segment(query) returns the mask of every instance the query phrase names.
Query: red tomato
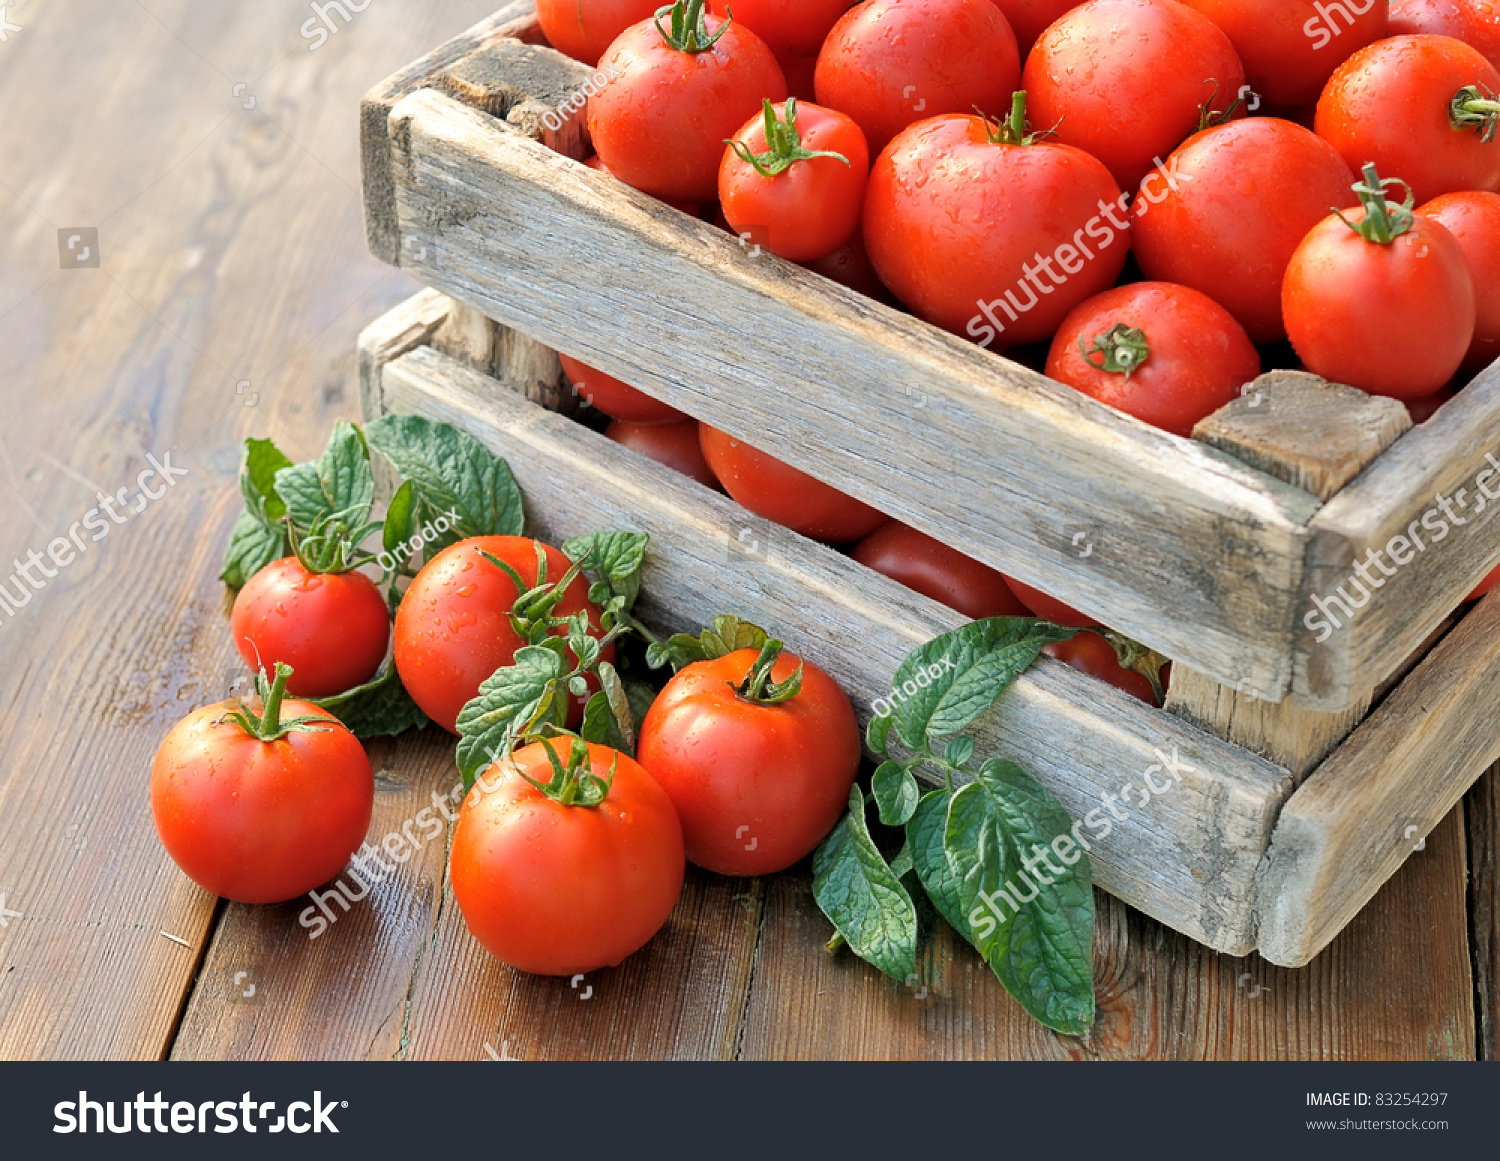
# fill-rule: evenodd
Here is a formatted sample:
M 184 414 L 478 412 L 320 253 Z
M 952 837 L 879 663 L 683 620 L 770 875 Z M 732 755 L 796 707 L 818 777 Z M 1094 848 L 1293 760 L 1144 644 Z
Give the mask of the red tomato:
M 1015 36 L 1023 63 L 1044 30 L 1076 5 L 1076 0 L 993 0 L 1008 20 Z
M 861 129 L 842 113 L 790 100 L 774 106 L 768 101 L 762 113 L 744 124 L 723 156 L 717 182 L 722 211 L 737 236 L 749 232 L 775 254 L 795 262 L 808 262 L 823 258 L 844 246 L 859 229 L 870 159 Z M 768 132 L 775 142 L 768 146 Z
M 1469 601 L 1476 600 L 1484 596 L 1500 584 L 1500 565 L 1497 565 L 1464 600 Z
M 747 649 L 685 667 L 669 681 L 644 719 L 640 733 L 639 760 L 671 798 L 681 820 L 688 862 L 724 875 L 753 876 L 784 870 L 811 853 L 844 814 L 861 759 L 860 731 L 849 698 L 824 671 L 783 652 L 769 669 L 769 682 L 783 683 L 804 663 L 800 692 L 774 705 L 757 700 L 764 685 L 756 650 Z
M 443 550 L 424 565 L 407 590 L 396 613 L 394 659 L 402 682 L 422 710 L 441 727 L 455 733 L 459 711 L 478 694 L 479 686 L 499 668 L 512 664 L 516 650 L 527 644 L 509 619 L 519 593 L 510 577 L 480 554 L 485 551 L 508 563 L 530 588 L 538 582 L 537 541 L 522 537 L 484 536 L 463 540 Z M 587 609 L 591 626 L 598 628 L 599 609 L 587 599 L 588 581 L 581 574 L 571 582 L 553 614 L 562 618 Z M 572 564 L 559 549 L 544 545 L 549 583 L 561 579 Z M 570 721 L 580 721 L 585 699 L 572 695 Z M 613 660 L 613 644 L 603 650 L 604 660 Z
M 718 490 L 718 481 L 705 458 L 701 447 L 698 421 L 686 417 L 680 421 L 662 424 L 641 424 L 618 420 L 613 421 L 604 432 L 607 437 L 708 487 Z
M 828 543 L 846 543 L 860 539 L 889 519 L 884 514 L 791 466 L 704 423 L 700 427 L 701 446 L 710 467 L 729 495 L 748 510 L 805 536 Z
M 1002 114 L 1008 107 L 1020 76 L 1020 57 L 1010 25 L 990 0 L 867 0 L 846 13 L 831 30 L 819 54 L 814 80 L 818 103 L 850 115 L 863 129 L 872 154 L 877 154 L 904 128 L 923 119 L 946 113 L 970 113 L 976 106 L 987 114 Z
M 1390 35 L 1429 34 L 1444 35 L 1464 42 L 1477 49 L 1494 65 L 1500 69 L 1500 9 L 1490 0 L 1389 0 L 1389 31 Z
M 595 65 L 609 45 L 628 27 L 651 17 L 660 5 L 658 0 L 536 0 L 536 17 L 549 43 L 558 50 L 589 65 Z
M 1155 166 L 1198 128 L 1205 104 L 1222 113 L 1238 99 L 1245 79 L 1240 61 L 1228 37 L 1210 19 L 1174 0 L 1088 0 L 1046 29 L 1027 59 L 1021 84 L 1030 98 L 1034 125 L 1055 128 L 1057 141 L 1083 149 L 1103 162 L 1122 189 L 1134 190 Z
M 1414 425 L 1426 422 L 1449 400 L 1457 394 L 1457 389 L 1450 385 L 1436 393 L 1419 399 L 1403 401 Z
M 709 7 L 716 16 L 725 17 L 732 11 L 734 20 L 743 24 L 758 36 L 770 47 L 785 71 L 789 62 L 802 58 L 816 57 L 830 30 L 849 7 L 849 0 L 710 0 Z
M 1001 616 L 1028 616 L 1029 612 L 1014 595 L 1001 573 L 905 524 L 891 521 L 859 542 L 851 552 L 853 559 L 921 594 L 946 605 L 973 619 Z
M 151 808 L 157 832 L 173 861 L 196 883 L 215 895 L 246 904 L 278 903 L 293 899 L 333 878 L 363 842 L 372 816 L 374 785 L 370 764 L 358 740 L 332 715 L 308 701 L 283 701 L 289 670 L 282 665 L 264 705 L 259 697 L 248 699 L 244 724 L 226 716 L 243 711 L 239 701 L 227 701 L 195 710 L 173 728 L 157 752 L 151 771 Z
M 1439 223 L 1456 238 L 1468 264 L 1476 291 L 1477 320 L 1474 336 L 1460 370 L 1467 375 L 1476 374 L 1500 357 L 1500 195 L 1477 190 L 1444 195 L 1419 208 L 1417 214 Z
M 1162 282 L 1143 282 L 1109 290 L 1081 304 L 1063 322 L 1049 352 L 1045 374 L 1108 405 L 1176 435 L 1190 437 L 1195 424 L 1235 399 L 1261 371 L 1260 357 L 1244 330 L 1225 309 L 1197 290 Z
M 856 233 L 846 244 L 823 258 L 803 264 L 805 268 L 877 300 L 888 303 L 895 303 L 893 298 L 876 273 L 860 232 Z
M 786 82 L 769 48 L 739 22 L 724 22 L 702 15 L 702 0 L 678 0 L 670 19 L 685 17 L 683 38 L 675 45 L 665 40 L 651 19 L 629 27 L 606 51 L 600 65 L 614 74 L 588 104 L 587 125 L 595 150 L 609 171 L 627 184 L 667 201 L 711 201 L 717 195 L 717 178 L 726 140 L 760 109 L 764 97 L 778 102 L 787 98 Z
M 1476 321 L 1475 287 L 1460 244 L 1442 225 L 1397 207 L 1387 207 L 1384 194 L 1372 193 L 1381 184 L 1373 166 L 1367 166 L 1360 195 L 1364 207 L 1346 213 L 1347 223 L 1334 214 L 1313 229 L 1292 257 L 1283 288 L 1283 312 L 1290 340 L 1307 369 L 1330 380 L 1399 399 L 1417 399 L 1438 391 L 1453 377 L 1471 345 Z
M 1081 628 L 1096 626 L 1100 622 L 1054 598 L 1011 577 L 1006 577 L 1007 583 L 1017 598 L 1034 616 L 1060 625 Z
M 694 218 L 701 218 L 702 207 L 696 202 L 682 201 L 669 201 L 665 203 Z M 600 159 L 597 154 L 593 154 L 582 163 L 588 167 L 611 177 L 616 177 Z
M 566 803 L 532 784 L 553 782 L 550 751 L 565 768 L 570 762 L 566 748 L 549 739 L 520 748 L 507 763 L 492 765 L 469 790 L 453 833 L 450 873 L 454 897 L 474 938 L 500 960 L 519 970 L 541 975 L 568 976 L 613 966 L 644 946 L 667 921 L 680 893 L 685 871 L 682 829 L 668 795 L 634 759 L 601 745 L 587 744 L 587 767 L 575 774 L 609 783 L 607 794 L 594 805 Z
M 279 661 L 294 669 L 289 691 L 295 696 L 318 699 L 351 690 L 374 677 L 386 655 L 391 633 L 391 616 L 379 588 L 363 573 L 310 573 L 296 557 L 287 557 L 262 568 L 239 590 L 232 607 L 230 625 L 236 649 L 251 670 L 273 670 Z
M 609 417 L 641 424 L 679 422 L 687 418 L 682 412 L 613 377 L 588 366 L 568 356 L 559 354 L 559 358 L 575 394 L 588 404 Z
M 1258 343 L 1285 339 L 1280 294 L 1286 268 L 1301 239 L 1334 207 L 1354 206 L 1357 200 L 1350 190 L 1355 177 L 1332 146 L 1300 126 L 1276 118 L 1256 117 L 1217 126 L 1191 137 L 1168 158 L 1167 173 L 1175 175 L 1172 185 L 1141 194 L 1134 206 L 1136 216 L 1131 225 L 1132 246 L 1144 274 L 1152 280 L 1179 283 L 1203 292 L 1227 309 Z
M 1049 339 L 1072 306 L 1112 285 L 1123 267 L 1130 242 L 1126 201 L 1102 164 L 1081 150 L 1042 141 L 1020 145 L 1014 109 L 1010 120 L 997 128 L 978 116 L 954 115 L 932 118 L 901 132 L 874 164 L 866 197 L 863 237 L 880 279 L 921 318 L 987 346 L 1021 344 Z
M 1143 674 L 1121 667 L 1115 648 L 1106 638 L 1095 632 L 1084 631 L 1067 641 L 1050 644 L 1044 647 L 1043 652 L 1098 679 L 1105 681 L 1151 705 L 1158 705 L 1150 680 Z
M 1478 50 L 1446 36 L 1396 36 L 1376 43 L 1351 56 L 1332 76 L 1318 102 L 1315 123 L 1316 133 L 1333 144 L 1353 170 L 1373 162 L 1382 174 L 1408 182 L 1418 203 L 1452 191 L 1500 189 L 1500 139 L 1485 139 L 1495 131 L 1497 116 L 1493 111 L 1456 114 L 1453 105 L 1463 89 L 1476 88 L 1473 104 L 1481 107 L 1494 106 L 1493 95 L 1500 91 L 1500 72 Z
M 1182 0 L 1210 19 L 1226 33 L 1241 59 L 1248 83 L 1265 104 L 1287 107 L 1301 106 L 1315 101 L 1333 70 L 1355 51 L 1387 35 L 1386 0 Z

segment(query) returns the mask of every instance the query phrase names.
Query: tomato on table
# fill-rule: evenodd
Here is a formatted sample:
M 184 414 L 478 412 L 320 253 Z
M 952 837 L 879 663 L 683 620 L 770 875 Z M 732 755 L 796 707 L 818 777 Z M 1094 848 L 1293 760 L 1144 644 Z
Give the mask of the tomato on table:
M 285 699 L 291 669 L 279 663 L 272 685 L 261 679 L 261 695 L 244 702 L 232 700 L 200 708 L 178 723 L 163 741 L 153 761 L 150 784 L 151 809 L 156 830 L 171 858 L 194 882 L 214 894 L 239 903 L 264 904 L 288 901 L 334 878 L 363 842 L 372 817 L 374 786 L 370 763 L 359 741 L 333 715 L 308 701 Z
M 700 440 L 705 459 L 728 494 L 749 511 L 813 539 L 833 544 L 848 543 L 862 538 L 887 521 L 886 515 L 772 456 L 707 424 L 700 424 Z
M 782 650 L 779 642 L 771 641 L 762 650 L 744 649 L 686 666 L 667 683 L 641 724 L 639 760 L 672 800 L 682 824 L 688 861 L 713 872 L 739 876 L 769 874 L 790 867 L 812 852 L 845 812 L 861 758 L 860 730 L 847 694 L 820 668 Z
M 615 965 L 645 945 L 667 921 L 679 897 L 685 873 L 683 835 L 673 805 L 657 782 L 633 758 L 601 745 L 550 739 L 527 745 L 480 775 L 465 799 L 453 834 L 449 868 L 454 897 L 473 937 L 500 961 L 520 970 L 540 975 L 569 976 Z
M 973 619 L 1001 616 L 1026 616 L 1030 614 L 1009 587 L 1005 577 L 996 570 L 907 525 L 893 520 L 860 541 L 851 552 L 852 559 L 894 580 Z
M 483 555 L 488 552 L 513 569 L 528 589 L 539 583 L 538 549 L 545 555 L 546 580 L 556 584 L 573 565 L 559 549 L 525 537 L 480 536 L 452 544 L 427 562 L 405 592 L 396 613 L 394 659 L 401 681 L 421 709 L 436 723 L 454 734 L 460 710 L 478 695 L 479 686 L 500 668 L 512 664 L 517 650 L 529 642 L 511 616 L 520 591 L 512 578 Z M 561 619 L 586 610 L 591 627 L 598 631 L 600 609 L 587 599 L 589 581 L 579 574 L 561 592 L 550 614 Z M 570 694 L 570 722 L 580 722 L 586 698 Z M 613 661 L 613 643 L 603 649 L 603 660 Z M 553 628 L 555 635 L 567 635 L 563 628 Z
M 600 412 L 612 418 L 643 424 L 678 422 L 687 418 L 682 412 L 627 384 L 568 356 L 559 354 L 561 364 L 575 395 Z
M 1124 667 L 1113 644 L 1099 633 L 1086 630 L 1066 641 L 1053 643 L 1044 647 L 1044 653 L 1088 674 L 1106 682 L 1151 705 L 1158 705 L 1159 701 L 1148 677 L 1141 673 Z M 1168 676 L 1164 668 L 1163 681 Z
M 680 421 L 655 424 L 634 423 L 616 419 L 605 430 L 606 437 L 699 482 L 705 486 L 719 491 L 719 484 L 702 451 L 698 421 L 686 416 Z
M 1059 625 L 1078 628 L 1086 628 L 1098 625 L 1098 620 L 1071 607 L 1054 597 L 1019 581 L 1015 577 L 1006 576 L 1007 584 L 1021 604 L 1035 616 Z
M 586 64 L 594 65 L 613 41 L 630 26 L 652 17 L 659 6 L 659 0 L 536 0 L 536 15 L 543 32 L 554 48 Z
M 1462 250 L 1473 279 L 1476 295 L 1476 323 L 1474 335 L 1460 369 L 1462 374 L 1472 376 L 1490 365 L 1500 356 L 1500 194 L 1483 191 L 1462 191 L 1441 196 L 1416 209 L 1417 214 L 1440 224 L 1453 235 Z
M 1491 63 L 1500 69 L 1500 9 L 1490 0 L 1389 0 L 1389 34 L 1394 35 L 1432 34 L 1452 37 L 1478 49 Z
M 371 579 L 359 572 L 328 573 L 312 572 L 295 555 L 274 562 L 254 574 L 236 595 L 229 620 L 237 653 L 253 671 L 276 668 L 278 662 L 291 666 L 293 671 L 289 692 L 298 697 L 321 698 L 351 690 L 374 677 L 385 657 L 391 634 L 391 616 L 384 597 Z
M 1196 423 L 1234 400 L 1261 373 L 1260 357 L 1245 331 L 1224 308 L 1205 295 L 1188 287 L 1160 282 L 1142 282 L 1119 287 L 1083 302 L 1063 321 L 1049 353 L 1045 374 L 1106 404 L 1171 433 L 1189 438 Z

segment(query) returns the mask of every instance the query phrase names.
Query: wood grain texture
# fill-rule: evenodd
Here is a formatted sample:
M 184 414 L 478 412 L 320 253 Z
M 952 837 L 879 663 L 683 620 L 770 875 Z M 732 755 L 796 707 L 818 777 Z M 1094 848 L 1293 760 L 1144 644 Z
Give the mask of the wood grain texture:
M 768 255 L 753 258 L 727 236 L 570 161 L 445 95 L 427 89 L 403 98 L 392 112 L 390 141 L 401 231 L 432 240 L 423 257 L 403 249 L 402 265 L 426 282 L 523 331 L 766 449 L 921 529 L 947 535 L 974 555 L 1101 617 L 1127 633 L 1230 684 L 1246 679 L 1276 698 L 1289 686 L 1290 632 L 1313 497 L 1201 445 L 1171 437 L 994 356 Z M 1074 537 L 1088 535 L 1094 551 L 1082 558 Z
M 1472 910 L 1473 956 L 1480 1059 L 1494 1061 L 1500 1058 L 1500 1035 L 1497 1031 L 1497 1021 L 1500 1017 L 1500 765 L 1489 769 L 1472 788 L 1464 803 L 1468 828 L 1469 866 L 1469 900 Z
M 1376 887 L 1400 865 L 1500 753 L 1494 722 L 1500 715 L 1500 598 L 1485 598 L 1290 798 L 1281 814 L 1258 886 L 1257 929 L 1261 953 L 1276 963 L 1295 965 L 1307 962 L 1368 902 Z
M 858 565 L 840 554 L 752 517 L 731 501 L 560 416 L 528 403 L 490 379 L 428 348 L 417 348 L 384 368 L 380 387 L 365 394 L 386 411 L 417 413 L 460 425 L 509 461 L 527 499 L 532 530 L 553 543 L 596 528 L 621 527 L 646 531 L 654 537 L 643 582 L 641 616 L 661 629 L 691 629 L 730 609 L 773 627 L 790 647 L 816 659 L 849 692 L 863 721 L 890 691 L 890 678 L 909 650 L 965 622 L 960 615 Z M 983 747 L 1019 762 L 1048 785 L 1077 819 L 1096 811 L 1111 822 L 1093 842 L 1096 883 L 1212 946 L 1243 953 L 1253 948 L 1249 919 L 1251 884 L 1272 824 L 1292 781 L 1287 772 L 1062 664 L 1044 658 L 1012 687 L 978 727 Z M 1180 763 L 1176 781 L 1162 771 L 1168 755 Z

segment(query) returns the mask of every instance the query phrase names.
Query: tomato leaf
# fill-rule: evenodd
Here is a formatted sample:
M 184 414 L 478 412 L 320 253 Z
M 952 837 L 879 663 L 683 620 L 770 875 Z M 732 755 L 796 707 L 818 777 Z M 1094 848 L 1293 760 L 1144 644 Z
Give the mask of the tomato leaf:
M 389 503 L 382 531 L 382 548 L 386 554 L 396 554 L 398 549 L 409 543 L 415 534 L 414 520 L 416 504 L 416 496 L 414 484 L 409 480 L 402 483 Z M 397 562 L 397 567 L 410 555 L 409 551 L 401 554 Z
M 390 664 L 383 673 L 364 685 L 331 697 L 319 699 L 316 703 L 336 716 L 357 737 L 361 739 L 398 735 L 410 729 L 423 729 L 431 722 L 405 689 L 394 664 Z
M 275 523 L 285 516 L 287 507 L 275 489 L 275 477 L 278 471 L 292 466 L 292 462 L 271 440 L 248 438 L 245 442 L 240 487 L 248 509 L 254 513 L 265 523 Z
M 637 723 L 630 700 L 629 692 L 614 666 L 608 662 L 601 662 L 597 670 L 602 692 L 606 697 L 611 710 L 620 730 L 624 744 L 614 747 L 634 757 L 638 734 Z
M 880 820 L 885 826 L 904 826 L 911 817 L 918 804 L 920 793 L 916 780 L 910 769 L 900 763 L 887 761 L 881 764 L 874 773 L 872 780 L 872 788 L 879 811 Z
M 623 684 L 632 714 L 632 720 L 637 726 L 644 721 L 657 696 L 657 690 L 647 682 L 635 679 L 624 679 Z
M 650 668 L 658 668 L 670 662 L 676 671 L 699 661 L 716 659 L 741 649 L 761 649 L 769 638 L 765 630 L 730 613 L 715 617 L 711 628 L 706 629 L 697 637 L 687 634 L 675 634 L 665 642 L 655 642 L 648 648 L 647 661 Z
M 922 797 L 907 826 L 908 849 L 917 876 L 923 889 L 941 916 L 968 942 L 973 943 L 973 937 L 964 910 L 956 876 L 945 852 L 944 843 L 950 802 L 953 796 L 947 790 L 935 790 Z
M 587 742 L 605 745 L 627 754 L 631 754 L 617 719 L 609 704 L 608 697 L 602 690 L 590 696 L 586 705 L 580 735 Z
M 220 576 L 223 581 L 234 588 L 240 588 L 258 571 L 275 561 L 291 554 L 291 547 L 285 527 L 281 522 L 286 513 L 286 506 L 275 490 L 275 472 L 291 465 L 291 461 L 269 440 L 251 438 L 245 441 L 239 485 L 245 507 L 238 517 L 227 546 Z
M 900 880 L 877 849 L 866 824 L 863 794 L 857 785 L 850 792 L 850 810 L 819 847 L 814 857 L 814 898 L 854 952 L 892 978 L 904 982 L 915 972 L 917 935 L 916 907 Z
M 1046 644 L 1071 638 L 1079 631 L 1030 618 L 998 617 L 977 621 L 936 638 L 914 651 L 903 661 L 894 678 L 887 712 L 901 741 L 912 750 L 922 751 L 935 741 L 958 733 L 977 719 L 1036 658 Z
M 620 601 L 618 608 L 628 612 L 634 605 L 639 593 L 641 581 L 640 577 L 650 536 L 646 533 L 611 531 L 593 533 L 568 540 L 560 548 L 570 560 L 581 564 L 586 572 L 600 576 L 608 588 L 609 593 Z
M 1092 968 L 1094 913 L 1090 866 L 1086 853 L 1074 843 L 1077 858 L 1070 864 L 1051 846 L 1054 839 L 1071 832 L 1072 820 L 1046 789 L 1013 763 L 994 758 L 981 768 L 974 782 L 957 791 L 949 807 L 942 845 L 954 877 L 963 916 L 971 921 L 971 940 L 1005 987 L 1030 1014 L 1052 1030 L 1080 1036 L 1093 1024 L 1095 1009 Z
M 338 421 L 323 454 L 315 461 L 281 468 L 275 472 L 275 490 L 285 503 L 287 512 L 299 531 L 306 531 L 327 517 L 336 517 L 347 526 L 358 527 L 367 522 L 374 497 L 374 479 L 364 435 L 348 421 Z
M 546 644 L 525 646 L 516 652 L 514 663 L 498 670 L 480 686 L 479 695 L 464 706 L 457 719 L 458 741 L 456 759 L 466 788 L 486 766 L 505 757 L 524 733 L 547 722 L 560 726 L 564 724 L 568 704 L 565 691 L 560 688 L 560 680 L 568 671 L 559 650 L 565 648 L 565 641 L 554 638 L 556 648 Z
M 457 523 L 437 543 L 441 547 L 462 538 L 483 535 L 521 535 L 524 529 L 523 497 L 505 461 L 493 455 L 473 437 L 448 424 L 413 415 L 385 415 L 374 421 L 366 430 L 367 440 L 414 486 L 423 520 L 444 516 Z

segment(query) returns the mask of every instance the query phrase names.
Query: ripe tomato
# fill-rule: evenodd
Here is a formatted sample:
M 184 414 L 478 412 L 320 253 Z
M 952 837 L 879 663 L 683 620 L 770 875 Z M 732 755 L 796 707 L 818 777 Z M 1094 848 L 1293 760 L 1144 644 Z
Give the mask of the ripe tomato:
M 603 433 L 610 439 L 699 482 L 707 487 L 719 490 L 718 481 L 705 458 L 701 447 L 698 422 L 689 416 L 675 422 L 658 424 L 644 424 L 615 419 Z
M 679 422 L 687 417 L 680 411 L 615 378 L 564 355 L 559 355 L 564 371 L 576 394 L 588 404 L 609 417 L 641 424 Z
M 847 543 L 862 538 L 889 519 L 884 514 L 787 464 L 704 423 L 700 427 L 700 441 L 707 463 L 730 496 L 752 512 L 810 538 L 834 544 Z
M 1476 600 L 1484 596 L 1500 584 L 1500 563 L 1492 570 L 1464 600 L 1468 601 Z
M 1023 63 L 1044 30 L 1076 5 L 1076 0 L 994 0 L 1008 21 L 1016 38 Z
M 1210 19 L 1174 0 L 1091 0 L 1068 12 L 1043 33 L 1027 59 L 1021 82 L 1031 101 L 1033 124 L 1055 129 L 1057 141 L 1083 149 L 1104 163 L 1122 189 L 1135 190 L 1153 167 L 1199 127 L 1203 105 L 1224 113 L 1238 100 L 1245 80 L 1241 64 L 1228 37 Z
M 1011 577 L 1006 577 L 1007 583 L 1019 601 L 1035 616 L 1053 623 L 1069 627 L 1086 628 L 1098 625 L 1097 619 L 1088 616 L 1057 599 Z
M 1460 370 L 1467 375 L 1476 374 L 1500 357 L 1500 282 L 1500 195 L 1479 190 L 1444 195 L 1419 208 L 1416 214 L 1441 224 L 1456 238 L 1468 264 L 1476 291 L 1477 320 L 1474 336 Z
M 1389 34 L 1394 35 L 1423 34 L 1445 35 L 1464 42 L 1477 49 L 1496 67 L 1500 69 L 1500 9 L 1490 0 L 1389 0 Z
M 1334 69 L 1353 52 L 1387 35 L 1386 0 L 1208 0 L 1181 0 L 1210 19 L 1226 33 L 1240 57 L 1248 83 L 1263 102 L 1280 107 L 1296 107 L 1314 102 Z
M 1146 278 L 1189 286 L 1204 293 L 1226 308 L 1258 343 L 1285 339 L 1280 294 L 1286 268 L 1301 239 L 1333 208 L 1357 204 L 1351 189 L 1354 176 L 1332 145 L 1290 121 L 1262 116 L 1214 126 L 1190 138 L 1168 158 L 1167 172 L 1175 176 L 1168 188 L 1137 198 L 1131 232 L 1133 249 Z
M 669 797 L 636 760 L 602 745 L 578 743 L 575 755 L 551 739 L 519 748 L 507 762 L 493 765 L 481 775 L 466 797 L 453 833 L 450 873 L 454 897 L 474 938 L 500 960 L 521 971 L 565 977 L 614 965 L 644 946 L 666 922 L 680 894 L 685 871 L 682 830 Z M 557 780 L 554 757 L 565 776 Z
M 422 710 L 441 727 L 454 733 L 460 709 L 478 694 L 479 686 L 498 669 L 513 663 L 515 652 L 527 643 L 510 620 L 518 592 L 511 578 L 480 554 L 485 551 L 508 563 L 529 587 L 538 583 L 537 545 L 545 551 L 548 582 L 560 580 L 572 565 L 561 550 L 524 537 L 483 536 L 463 540 L 443 550 L 424 565 L 407 590 L 396 613 L 394 659 L 402 682 Z M 553 614 L 562 618 L 586 610 L 592 627 L 598 628 L 599 609 L 587 599 L 588 582 L 581 574 L 570 583 Z M 571 695 L 570 722 L 580 721 L 586 699 Z M 603 659 L 613 661 L 613 644 L 603 650 Z
M 324 698 L 356 687 L 374 677 L 384 659 L 391 636 L 391 616 L 378 586 L 362 573 L 311 573 L 294 557 L 283 558 L 258 571 L 241 589 L 234 600 L 230 621 L 233 640 L 241 658 L 255 671 L 286 663 L 295 670 L 289 689 L 295 697 Z
M 784 78 L 769 47 L 739 22 L 724 23 L 703 13 L 703 0 L 678 0 L 671 11 L 671 40 L 664 38 L 652 19 L 631 26 L 607 49 L 600 63 L 614 74 L 588 104 L 587 125 L 597 155 L 612 174 L 629 185 L 667 201 L 705 202 L 716 198 L 718 172 L 725 141 L 761 108 L 762 99 L 785 100 L 787 92 Z
M 876 273 L 860 232 L 856 232 L 846 244 L 823 258 L 803 264 L 805 268 L 879 301 L 891 304 L 895 301 Z
M 745 25 L 769 46 L 786 73 L 789 63 L 816 56 L 829 32 L 849 6 L 849 0 L 710 0 L 709 6 L 714 15 L 725 18 L 732 12 L 734 20 Z
M 831 830 L 845 810 L 862 754 L 859 728 L 849 698 L 823 670 L 784 652 L 772 641 L 764 651 L 746 649 L 686 666 L 669 681 L 644 719 L 640 733 L 639 760 L 671 798 L 682 824 L 688 862 L 721 874 L 741 876 L 768 874 L 787 868 L 808 855 Z M 776 688 L 795 676 L 802 665 L 800 689 L 781 701 L 788 688 Z
M 702 208 L 697 202 L 683 201 L 669 201 L 665 203 L 694 218 L 701 218 Z M 592 154 L 582 163 L 587 167 L 611 177 L 616 177 L 600 159 L 597 154 Z
M 1355 53 L 1332 75 L 1317 104 L 1315 131 L 1335 146 L 1353 170 L 1372 162 L 1382 174 L 1408 182 L 1418 203 L 1458 190 L 1500 190 L 1500 139 L 1492 139 L 1498 118 L 1493 97 L 1500 89 L 1500 72 L 1476 49 L 1446 36 L 1392 36 Z M 1457 112 L 1456 101 L 1474 107 L 1470 112 Z M 1471 100 L 1460 96 L 1467 90 L 1474 91 Z
M 1335 214 L 1314 228 L 1292 256 L 1283 288 L 1283 313 L 1291 342 L 1307 369 L 1328 379 L 1397 399 L 1417 399 L 1440 390 L 1457 370 L 1469 349 L 1475 331 L 1476 309 L 1474 285 L 1461 246 L 1439 222 L 1411 215 L 1409 196 L 1405 207 L 1388 207 L 1376 167 L 1365 166 L 1365 182 L 1356 188 L 1363 208 L 1347 213 L 1348 223 Z
M 595 65 L 609 45 L 628 27 L 651 17 L 659 6 L 658 0 L 536 0 L 536 17 L 549 43 L 558 50 L 589 65 Z
M 1426 422 L 1449 400 L 1457 394 L 1457 389 L 1451 385 L 1433 394 L 1414 400 L 1403 400 L 1414 425 Z
M 921 122 L 901 132 L 874 164 L 866 197 L 863 238 L 880 279 L 920 317 L 985 347 L 1049 340 L 1064 316 L 1080 301 L 1111 286 L 1123 268 L 1130 243 L 1126 202 L 1104 165 L 1078 148 L 1041 141 L 1024 144 L 1024 94 L 1018 94 L 1009 120 L 997 127 L 975 115 L 946 115 Z
M 370 764 L 358 740 L 335 717 L 309 701 L 284 700 L 290 668 L 282 664 L 264 698 L 223 702 L 194 711 L 174 727 L 158 749 L 151 771 L 151 807 L 156 830 L 171 858 L 193 881 L 214 894 L 243 904 L 266 904 L 290 900 L 334 878 L 363 841 L 372 816 L 374 785 Z
M 1064 320 L 1049 352 L 1045 374 L 1108 405 L 1172 433 L 1188 438 L 1199 421 L 1234 400 L 1261 371 L 1260 357 L 1244 330 L 1224 308 L 1194 289 L 1162 282 L 1142 282 L 1119 287 L 1085 301 Z
M 1085 631 L 1066 641 L 1053 643 L 1044 647 L 1043 652 L 1098 679 L 1105 681 L 1151 705 L 1157 705 L 1158 701 L 1149 679 L 1143 674 L 1124 668 L 1120 663 L 1115 648 L 1106 638 L 1095 632 Z
M 947 113 L 970 113 L 976 106 L 988 114 L 999 114 L 1007 108 L 1020 76 L 1020 58 L 1015 38 L 1006 19 L 990 0 L 867 0 L 847 12 L 831 30 L 818 56 L 814 80 L 818 103 L 850 115 L 863 130 L 872 154 L 878 154 L 904 128 L 925 118 Z
M 767 100 L 762 113 L 742 126 L 724 153 L 718 179 L 720 204 L 734 234 L 749 232 L 774 253 L 794 262 L 812 262 L 839 250 L 859 229 L 870 158 L 860 127 L 844 114 L 791 99 L 776 106 Z
M 1001 573 L 917 530 L 893 520 L 860 541 L 850 553 L 854 560 L 975 620 L 995 616 L 1028 616 L 1028 611 L 1015 596 Z

